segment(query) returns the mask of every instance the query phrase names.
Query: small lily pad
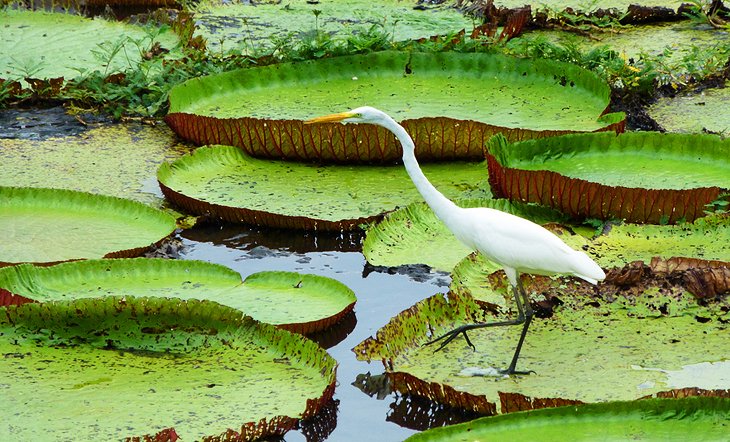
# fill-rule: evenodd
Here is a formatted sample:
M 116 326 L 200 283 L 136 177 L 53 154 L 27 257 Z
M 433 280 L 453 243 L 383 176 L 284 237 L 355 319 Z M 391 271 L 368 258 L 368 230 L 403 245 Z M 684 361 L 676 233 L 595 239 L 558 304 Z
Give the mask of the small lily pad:
M 129 257 L 141 254 L 151 246 L 169 236 L 176 228 L 175 219 L 168 214 L 140 203 L 119 198 L 66 190 L 52 189 L 4 187 L 0 186 L 0 231 L 5 232 L 4 244 L 0 251 L 0 265 L 28 262 L 37 263 L 52 263 L 71 260 L 111 257 Z
M 254 273 L 242 281 L 239 273 L 226 267 L 201 261 L 136 258 L 120 260 L 92 260 L 59 264 L 51 267 L 21 265 L 0 269 L 0 288 L 32 300 L 43 302 L 107 296 L 130 296 L 147 297 L 156 296 L 168 298 L 210 300 L 239 310 L 256 319 L 294 332 L 307 333 L 319 331 L 337 322 L 353 309 L 356 299 L 354 293 L 339 281 L 320 276 L 278 271 Z
M 503 137 L 493 137 L 489 144 L 488 164 L 491 188 L 496 196 L 522 202 L 531 202 L 555 208 L 572 216 L 605 219 L 614 218 L 631 222 L 654 223 L 674 223 L 682 220 L 691 221 L 704 215 L 705 205 L 716 200 L 723 190 L 730 188 L 730 141 L 707 135 L 666 134 L 647 132 L 633 132 L 616 136 L 608 133 L 578 134 L 520 142 L 509 145 Z
M 706 132 L 717 133 L 726 137 L 730 135 L 730 112 L 726 112 L 730 105 L 730 83 L 726 83 L 723 88 L 705 89 L 700 93 L 686 93 L 671 97 L 661 97 L 648 110 L 649 114 L 665 129 L 671 132 L 692 133 L 699 133 Z
M 679 399 L 655 399 L 551 408 L 477 419 L 466 423 L 428 430 L 407 438 L 407 442 L 433 442 L 489 440 L 556 440 L 565 440 L 567 434 L 571 441 L 628 440 L 663 442 L 697 440 L 720 442 L 727 439 L 727 429 L 730 424 L 730 399 L 710 397 L 691 397 Z
M 158 170 L 158 179 L 165 195 L 175 204 L 195 214 L 208 215 L 228 221 L 282 228 L 333 230 L 355 230 L 362 224 L 373 220 L 396 207 L 420 200 L 420 196 L 402 166 L 349 166 L 319 165 L 257 159 L 249 157 L 240 149 L 229 146 L 200 147 L 193 153 L 170 164 L 165 164 Z M 485 185 L 484 163 L 441 163 L 424 166 L 424 171 L 444 193 L 452 197 L 471 191 L 478 194 L 478 184 Z
M 421 161 L 451 159 L 482 159 L 485 141 L 494 133 L 503 133 L 511 140 L 548 136 L 579 131 L 622 130 L 625 116 L 621 114 L 605 114 L 611 90 L 593 73 L 573 65 L 546 60 L 530 60 L 485 53 L 416 53 L 384 51 L 365 55 L 347 56 L 243 69 L 188 81 L 170 90 L 170 113 L 164 120 L 180 136 L 197 144 L 220 144 L 238 146 L 253 156 L 331 162 L 391 162 L 401 159 L 401 150 L 393 135 L 381 127 L 370 125 L 341 125 L 335 123 L 304 125 L 303 121 L 315 116 L 364 105 L 378 106 L 400 121 L 415 141 L 417 156 Z
M 122 437 L 150 437 L 170 429 L 183 440 L 201 440 L 207 436 L 228 440 L 252 440 L 285 433 L 300 419 L 314 415 L 334 393 L 336 362 L 314 342 L 243 316 L 240 311 L 210 302 L 169 300 L 159 298 L 108 297 L 25 305 L 0 309 L 0 353 L 5 357 L 0 367 L 3 395 L 0 412 L 13 418 L 0 422 L 0 439 L 9 440 L 116 440 Z

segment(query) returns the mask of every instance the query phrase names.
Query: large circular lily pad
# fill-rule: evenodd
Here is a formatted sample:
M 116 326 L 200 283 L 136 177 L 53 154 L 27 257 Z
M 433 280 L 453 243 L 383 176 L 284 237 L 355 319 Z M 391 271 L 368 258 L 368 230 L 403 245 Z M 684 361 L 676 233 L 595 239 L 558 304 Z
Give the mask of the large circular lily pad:
M 158 172 L 158 179 L 165 195 L 175 204 L 195 214 L 208 214 L 227 221 L 283 228 L 331 230 L 352 230 L 394 208 L 420 200 L 420 196 L 402 166 L 327 166 L 255 159 L 248 156 L 240 149 L 229 146 L 203 147 L 173 163 L 163 165 Z M 453 198 L 471 190 L 476 194 L 478 183 L 485 184 L 486 176 L 483 163 L 445 163 L 424 165 L 424 171 L 445 194 Z
M 385 110 L 404 125 L 415 140 L 418 159 L 425 160 L 452 158 L 470 159 L 481 158 L 484 142 L 495 133 L 504 133 L 512 140 L 584 131 L 622 129 L 623 114 L 603 115 L 609 102 L 610 90 L 595 74 L 572 65 L 542 60 L 529 60 L 485 53 L 411 53 L 386 51 L 365 55 L 340 57 L 296 63 L 289 63 L 246 69 L 190 80 L 172 89 L 170 93 L 170 113 L 165 120 L 180 136 L 197 144 L 222 144 L 240 147 L 253 156 L 340 162 L 389 162 L 401 158 L 400 148 L 392 134 L 377 126 L 328 124 L 304 125 L 303 121 L 314 116 L 364 105 L 372 105 Z
M 727 439 L 727 430 L 730 425 L 730 399 L 721 398 L 692 397 L 680 399 L 650 399 L 638 401 L 559 407 L 477 419 L 466 423 L 428 430 L 408 438 L 406 442 L 448 442 L 485 440 L 518 440 L 551 441 L 566 440 L 592 442 L 599 440 L 630 440 L 663 442 L 697 440 L 722 442 Z
M 356 299 L 352 290 L 336 280 L 321 276 L 279 271 L 260 272 L 251 275 L 243 282 L 239 273 L 226 267 L 201 261 L 136 258 L 120 260 L 116 259 L 94 260 L 64 263 L 50 267 L 39 267 L 31 265 L 21 265 L 0 269 L 0 288 L 29 299 L 42 302 L 108 296 L 156 296 L 168 298 L 210 300 L 235 308 L 256 319 L 294 332 L 309 333 L 321 330 L 337 322 L 353 309 Z
M 0 410 L 3 416 L 13 416 L 0 422 L 0 440 L 116 440 L 122 437 L 153 435 L 170 428 L 183 440 L 200 440 L 208 436 L 229 440 L 250 440 L 286 432 L 301 418 L 312 417 L 334 393 L 336 362 L 314 342 L 243 316 L 240 311 L 209 302 L 169 300 L 157 298 L 109 297 L 68 302 L 34 303 L 0 310 L 0 354 L 4 355 L 0 370 L 3 394 Z
M 67 190 L 6 187 L 0 186 L 0 230 L 4 235 L 3 246 L 0 250 L 0 265 L 23 262 L 50 263 L 71 260 L 111 257 L 123 257 L 136 256 L 171 234 L 176 228 L 175 219 L 164 212 L 130 200 Z
M 690 221 L 705 215 L 706 205 L 716 200 L 723 191 L 730 188 L 730 141 L 707 135 L 666 134 L 647 132 L 632 132 L 617 136 L 605 133 L 587 134 L 576 134 L 509 144 L 503 138 L 495 137 L 489 143 L 488 163 L 491 189 L 496 196 L 524 202 L 532 202 L 555 208 L 573 216 L 606 219 L 615 218 L 631 222 L 660 223 L 673 223 L 683 220 Z
M 373 337 L 361 342 L 354 350 L 359 359 L 383 361 L 395 390 L 427 397 L 438 402 L 486 414 L 492 414 L 514 410 L 515 395 L 527 396 L 526 409 L 573 403 L 630 400 L 673 389 L 694 388 L 725 390 L 730 388 L 730 363 L 727 359 L 726 342 L 729 301 L 721 299 L 702 305 L 682 288 L 669 281 L 630 290 L 623 287 L 602 284 L 596 287 L 584 282 L 567 278 L 525 277 L 525 288 L 540 308 L 551 312 L 548 318 L 534 318 L 522 350 L 517 368 L 521 370 L 534 370 L 535 374 L 502 378 L 496 370 L 508 367 L 522 327 L 493 327 L 470 331 L 470 339 L 477 348 L 474 352 L 461 337 L 438 352 L 423 343 L 457 326 L 468 323 L 501 321 L 509 317 L 509 308 L 495 314 L 469 295 L 450 292 L 447 300 L 442 294 L 427 298 L 394 318 Z M 498 275 L 483 280 L 485 288 L 506 299 L 510 297 L 508 283 Z

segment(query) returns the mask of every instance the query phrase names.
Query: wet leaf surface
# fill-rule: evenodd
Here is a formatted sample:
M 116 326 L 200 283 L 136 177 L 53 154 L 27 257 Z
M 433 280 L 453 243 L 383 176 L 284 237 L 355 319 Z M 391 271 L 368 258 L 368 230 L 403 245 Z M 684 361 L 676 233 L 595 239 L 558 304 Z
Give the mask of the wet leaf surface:
M 109 296 L 127 296 L 209 300 L 237 309 L 254 318 L 296 332 L 309 333 L 321 330 L 335 323 L 352 310 L 356 299 L 354 293 L 344 285 L 330 278 L 292 272 L 261 272 L 251 275 L 243 282 L 239 273 L 225 267 L 198 261 L 184 261 L 140 258 L 123 260 L 93 260 L 61 264 L 47 268 L 26 265 L 0 269 L 0 287 L 18 295 L 40 302 Z
M 174 163 L 163 165 L 158 172 L 158 179 L 167 195 L 175 203 L 194 213 L 201 214 L 210 213 L 215 217 L 231 221 L 267 226 L 303 229 L 348 230 L 358 229 L 359 225 L 380 216 L 385 212 L 421 199 L 402 166 L 339 166 L 264 160 L 250 157 L 237 148 L 226 146 L 203 147 Z M 484 163 L 459 163 L 429 164 L 424 170 L 442 190 L 452 197 L 468 192 L 480 193 L 479 184 L 486 180 Z
M 52 263 L 69 260 L 137 256 L 173 233 L 176 227 L 175 220 L 171 215 L 140 203 L 119 198 L 66 190 L 16 187 L 0 187 L 0 229 L 5 235 L 4 244 L 0 252 L 0 265 L 28 262 L 35 263 Z
M 262 435 L 261 431 L 275 429 L 279 435 L 291 428 L 298 418 L 313 415 L 333 393 L 335 362 L 311 341 L 241 317 L 240 312 L 213 303 L 187 302 L 126 297 L 97 300 L 89 299 L 63 303 L 28 304 L 2 312 L 0 350 L 6 362 L 0 368 L 4 382 L 2 414 L 14 416 L 0 425 L 2 438 L 44 439 L 49 437 L 90 440 L 154 434 L 172 426 L 179 437 L 192 439 L 220 435 L 232 431 L 240 434 L 250 431 L 245 440 Z M 63 407 L 58 404 L 58 397 L 63 397 Z
M 302 121 L 340 109 L 347 109 L 367 104 L 386 110 L 413 135 L 419 160 L 480 158 L 486 140 L 495 133 L 503 133 L 511 140 L 531 138 L 581 131 L 622 130 L 624 114 L 604 114 L 609 101 L 609 87 L 592 73 L 572 65 L 545 60 L 527 60 L 494 54 L 431 53 L 385 51 L 376 53 L 245 69 L 188 81 L 170 91 L 170 112 L 165 120 L 180 136 L 197 144 L 223 144 L 241 147 L 253 156 L 334 162 L 390 162 L 401 157 L 400 149 L 390 132 L 368 125 L 315 124 L 302 126 Z

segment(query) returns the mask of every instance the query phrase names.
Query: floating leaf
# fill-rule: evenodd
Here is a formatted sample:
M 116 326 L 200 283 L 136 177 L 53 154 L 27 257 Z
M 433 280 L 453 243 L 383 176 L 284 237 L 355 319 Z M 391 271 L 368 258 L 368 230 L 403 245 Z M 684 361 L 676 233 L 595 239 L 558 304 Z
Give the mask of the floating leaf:
M 488 164 L 491 188 L 496 196 L 523 202 L 531 202 L 555 208 L 572 216 L 604 219 L 615 218 L 631 222 L 654 223 L 673 223 L 683 220 L 691 221 L 704 215 L 705 205 L 717 199 L 723 189 L 730 189 L 730 141 L 707 135 L 664 134 L 648 132 L 633 132 L 616 136 L 608 133 L 580 134 L 526 141 L 508 145 L 503 138 L 495 138 L 489 142 Z
M 369 264 L 380 266 L 396 266 L 410 264 L 426 264 L 437 270 L 449 271 L 463 258 L 471 252 L 466 246 L 460 243 L 424 202 L 414 203 L 390 213 L 381 221 L 369 227 L 363 245 L 363 252 Z M 514 204 L 506 200 L 483 199 L 457 200 L 456 203 L 463 207 L 488 207 L 521 216 L 541 224 L 565 218 L 557 212 L 537 206 L 518 203 Z
M 66 190 L 6 187 L 0 186 L 0 229 L 5 236 L 0 253 L 0 265 L 25 262 L 50 263 L 71 260 L 110 257 L 127 257 L 139 255 L 153 245 L 171 234 L 175 229 L 175 219 L 166 213 L 133 201 L 112 197 Z
M 7 55 L 0 59 L 0 77 L 9 79 L 30 77 L 43 79 L 61 77 L 69 79 L 79 76 L 79 70 L 92 72 L 96 70 L 110 74 L 134 67 L 141 61 L 142 54 L 138 45 L 145 47 L 157 42 L 167 48 L 174 48 L 177 44 L 177 37 L 171 29 L 156 31 L 148 33 L 143 27 L 100 19 L 88 19 L 77 15 L 62 13 L 51 13 L 40 11 L 25 11 L 3 8 L 0 12 L 0 21 L 3 25 L 0 29 L 0 52 Z
M 613 226 L 607 233 L 588 242 L 585 249 L 603 268 L 620 267 L 633 261 L 641 261 L 648 263 L 655 257 L 668 258 L 679 257 L 721 261 L 730 264 L 730 216 L 712 216 L 698 219 L 693 223 L 663 226 L 626 224 Z
M 394 318 L 373 337 L 365 340 L 353 350 L 359 359 L 384 361 L 394 388 L 401 392 L 419 395 L 449 405 L 490 415 L 509 408 L 515 394 L 527 395 L 536 406 L 553 406 L 567 403 L 627 400 L 677 388 L 727 389 L 730 385 L 730 368 L 724 346 L 729 306 L 726 299 L 702 307 L 681 288 L 666 280 L 658 286 L 643 287 L 633 291 L 605 284 L 595 286 L 573 279 L 552 279 L 544 277 L 522 278 L 539 311 L 549 302 L 548 317 L 534 319 L 521 353 L 518 369 L 534 370 L 537 374 L 487 380 L 497 368 L 505 368 L 511 359 L 521 327 L 496 327 L 471 331 L 470 338 L 478 350 L 474 351 L 460 338 L 435 354 L 432 346 L 422 346 L 428 340 L 462 324 L 502 320 L 508 309 L 496 316 L 470 296 L 450 291 L 448 302 L 441 294 L 425 299 Z M 485 279 L 482 284 L 507 299 L 510 295 L 508 284 L 496 273 L 497 279 Z M 684 374 L 694 372 L 700 367 L 706 367 L 701 376 Z
M 206 214 L 229 221 L 283 228 L 334 230 L 355 230 L 361 224 L 377 218 L 385 212 L 421 199 L 402 166 L 326 166 L 279 161 L 262 160 L 249 157 L 238 148 L 227 146 L 202 147 L 173 163 L 163 165 L 158 172 L 158 179 L 165 195 L 175 204 L 195 214 Z M 486 179 L 483 163 L 428 164 L 424 169 L 438 187 L 452 197 L 475 187 Z
M 699 133 L 706 132 L 718 133 L 727 137 L 730 133 L 730 115 L 727 111 L 730 105 L 730 82 L 723 87 L 712 89 L 703 89 L 701 93 L 686 93 L 673 97 L 660 97 L 648 110 L 651 117 L 655 119 L 660 126 L 671 132 Z
M 638 401 L 570 406 L 481 418 L 466 423 L 433 429 L 408 437 L 407 442 L 433 442 L 489 440 L 564 440 L 567 434 L 572 441 L 618 440 L 665 441 L 682 441 L 698 439 L 718 442 L 726 439 L 728 426 L 730 422 L 730 399 L 693 397 L 680 399 L 655 399 Z
M 138 124 L 118 124 L 85 130 L 79 123 L 74 129 L 83 131 L 79 134 L 71 136 L 55 136 L 44 139 L 0 139 L 0 161 L 3 166 L 3 172 L 0 176 L 0 185 L 29 187 L 62 188 L 109 195 L 130 199 L 159 207 L 163 201 L 154 176 L 159 165 L 165 161 L 171 161 L 190 151 L 190 147 L 177 142 L 173 133 L 163 125 L 149 126 Z M 29 128 L 32 122 L 19 120 L 25 127 L 21 136 L 30 136 L 34 130 Z M 48 123 L 50 117 L 45 113 L 37 117 L 42 123 Z M 54 120 L 50 131 L 59 134 L 59 127 Z M 63 124 L 68 131 L 69 124 Z
M 170 91 L 170 114 L 164 119 L 181 137 L 197 144 L 222 144 L 240 147 L 253 156 L 338 162 L 390 162 L 401 158 L 401 150 L 392 134 L 378 126 L 329 124 L 303 125 L 302 121 L 315 116 L 368 104 L 381 108 L 402 122 L 415 141 L 417 157 L 422 161 L 440 159 L 481 159 L 484 142 L 495 133 L 503 133 L 513 140 L 581 131 L 622 130 L 624 114 L 602 115 L 608 105 L 610 90 L 595 74 L 572 65 L 543 60 L 529 60 L 484 53 L 411 53 L 387 51 L 364 55 L 339 57 L 296 63 L 287 63 L 239 70 L 187 81 Z
M 156 296 L 169 298 L 209 300 L 237 309 L 260 321 L 269 323 L 291 331 L 309 333 L 321 330 L 337 322 L 353 309 L 356 299 L 352 290 L 335 280 L 321 276 L 279 271 L 253 273 L 243 282 L 239 273 L 226 267 L 205 262 L 140 258 L 119 260 L 92 260 L 60 264 L 48 268 L 24 265 L 0 269 L 0 287 L 16 295 L 40 302 L 106 296 Z
M 120 437 L 154 434 L 170 428 L 182 439 L 193 441 L 215 436 L 227 440 L 251 440 L 286 432 L 301 418 L 312 416 L 333 396 L 336 362 L 312 341 L 242 316 L 240 311 L 209 302 L 168 300 L 157 298 L 108 297 L 67 302 L 33 303 L 0 310 L 0 353 L 5 356 L 0 371 L 3 381 L 2 415 L 14 417 L 0 423 L 0 435 L 3 439 L 30 440 L 112 440 Z
M 414 8 L 414 4 L 397 0 L 350 0 L 346 2 L 315 2 L 303 0 L 289 0 L 285 6 L 276 2 L 222 4 L 218 1 L 201 2 L 196 9 L 196 33 L 207 40 L 208 47 L 216 51 L 235 50 L 254 55 L 274 50 L 277 41 L 292 33 L 291 41 L 304 40 L 314 35 L 315 30 L 343 40 L 352 34 L 366 38 L 371 27 L 385 33 L 388 41 L 400 41 L 451 33 L 473 28 L 473 20 L 448 4 L 429 4 L 427 8 Z

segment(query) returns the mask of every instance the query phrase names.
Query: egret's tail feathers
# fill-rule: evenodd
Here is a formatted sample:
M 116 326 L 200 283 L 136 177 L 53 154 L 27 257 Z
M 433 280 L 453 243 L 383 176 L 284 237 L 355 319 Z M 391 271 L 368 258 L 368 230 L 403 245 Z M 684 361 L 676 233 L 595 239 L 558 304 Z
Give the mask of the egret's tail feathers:
M 592 284 L 596 284 L 600 281 L 604 280 L 606 276 L 602 268 L 585 253 L 576 251 L 574 263 L 575 266 L 573 275 L 582 279 Z

